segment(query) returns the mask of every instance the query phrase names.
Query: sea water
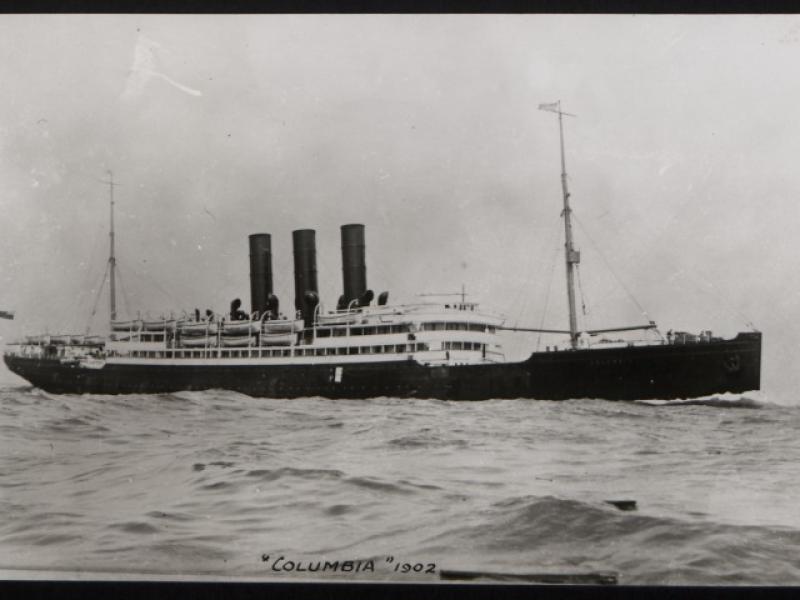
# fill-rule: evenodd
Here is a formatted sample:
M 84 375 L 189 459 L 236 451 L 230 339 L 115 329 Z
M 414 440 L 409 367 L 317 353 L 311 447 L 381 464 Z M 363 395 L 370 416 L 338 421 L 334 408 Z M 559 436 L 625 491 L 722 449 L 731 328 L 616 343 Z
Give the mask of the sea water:
M 440 570 L 475 570 L 499 573 L 560 573 L 615 572 L 623 584 L 800 584 L 800 508 L 800 407 L 779 406 L 745 395 L 715 397 L 692 403 L 497 400 L 470 402 L 384 398 L 365 401 L 310 398 L 287 400 L 254 398 L 221 390 L 157 395 L 52 395 L 26 385 L 5 385 L 0 392 L 0 570 L 30 577 L 91 573 L 152 577 L 171 576 L 287 580 L 341 580 L 438 581 Z M 607 501 L 634 500 L 637 509 L 623 511 Z

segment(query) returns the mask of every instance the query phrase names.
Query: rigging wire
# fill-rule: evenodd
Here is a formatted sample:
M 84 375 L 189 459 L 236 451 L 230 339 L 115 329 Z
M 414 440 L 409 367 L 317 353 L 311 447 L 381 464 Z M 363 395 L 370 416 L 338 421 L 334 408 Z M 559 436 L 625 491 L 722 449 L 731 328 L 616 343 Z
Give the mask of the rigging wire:
M 585 318 L 584 327 L 585 329 L 589 329 L 589 323 L 587 307 L 587 303 L 586 296 L 583 289 L 581 277 L 580 272 L 579 264 L 575 264 L 575 269 L 577 276 L 579 293 L 581 298 L 581 303 L 582 313 Z
M 680 275 L 689 275 L 688 280 L 696 285 L 696 289 L 723 305 L 723 307 L 743 320 L 744 323 L 754 331 L 758 331 L 758 330 L 750 318 L 739 309 L 732 304 L 726 301 L 724 295 L 712 293 L 711 291 L 705 289 L 699 284 L 697 280 L 692 281 L 693 277 L 685 271 L 680 271 Z M 716 291 L 715 286 L 710 281 L 704 280 L 700 280 L 711 288 Z
M 526 288 L 533 275 L 532 270 L 528 270 L 528 277 L 522 289 L 523 297 L 521 307 L 516 319 L 518 323 L 527 308 L 530 298 L 530 294 L 523 294 Z M 551 230 L 551 235 L 545 248 L 551 247 L 556 237 L 559 235 L 560 227 L 557 227 Z M 559 222 L 560 224 L 560 217 Z
M 531 267 L 535 253 L 527 253 L 528 258 L 525 269 L 527 276 L 523 286 L 519 287 L 511 304 L 512 308 L 517 302 L 521 302 L 519 310 L 516 314 L 515 322 L 518 324 L 524 313 L 527 308 L 528 303 L 530 299 L 530 294 L 526 293 L 529 284 L 534 277 L 534 273 Z M 555 229 L 551 232 L 551 236 L 544 248 L 549 248 L 553 241 L 553 239 L 559 230 Z M 540 275 L 540 271 L 547 266 L 540 262 L 538 266 L 536 276 Z
M 70 330 L 79 328 L 80 324 L 80 318 L 78 315 L 82 312 L 81 307 L 84 303 L 86 299 L 88 291 L 91 287 L 92 279 L 98 277 L 97 271 L 93 267 L 99 263 L 94 260 L 99 244 L 101 238 L 99 230 L 95 227 L 94 232 L 94 237 L 90 252 L 87 259 L 85 272 L 79 294 L 76 295 L 74 302 L 70 305 L 71 309 L 68 314 L 70 315 L 68 325 Z
M 649 315 L 617 274 L 599 247 L 594 241 L 581 221 L 573 214 L 574 219 L 580 226 L 582 231 L 594 248 L 597 253 L 601 258 L 612 275 L 625 292 L 630 300 L 632 301 L 640 312 L 646 319 L 649 323 L 652 320 Z
M 692 284 L 696 289 L 715 301 L 721 304 L 724 309 L 728 310 L 731 314 L 741 318 L 745 325 L 749 327 L 754 331 L 759 331 L 750 318 L 738 308 L 731 303 L 727 301 L 725 295 L 717 292 L 715 287 L 710 280 L 700 276 L 700 273 L 680 268 L 673 262 L 667 259 L 665 262 L 685 280 Z M 712 288 L 713 292 L 705 289 L 703 284 L 710 288 Z
M 518 325 L 529 304 L 531 294 L 527 292 L 532 279 L 534 279 L 534 269 L 532 269 L 533 258 L 537 253 L 526 253 L 527 259 L 525 270 L 527 274 L 524 284 L 518 287 L 515 293 L 514 298 L 510 304 L 511 308 L 509 310 L 510 315 L 514 315 L 514 321 Z M 538 261 L 535 275 L 537 281 L 541 280 L 542 271 L 547 267 L 545 261 Z M 549 248 L 558 232 L 558 229 L 553 229 L 550 238 L 544 248 Z M 515 351 L 519 350 L 523 341 L 519 338 L 515 338 L 514 345 Z M 514 312 L 513 307 L 519 303 L 519 310 Z M 540 255 L 544 254 L 544 252 L 537 254 Z
M 119 263 L 117 263 L 116 268 L 117 277 L 119 281 L 122 294 L 123 303 L 125 314 L 130 317 L 133 314 L 130 312 L 128 298 L 127 294 L 122 277 L 122 272 Z
M 148 275 L 147 279 L 148 283 L 152 285 L 166 297 L 173 305 L 178 306 L 180 303 L 174 296 L 160 285 L 155 279 Z M 135 270 L 132 271 L 136 274 Z
M 683 277 L 698 290 L 717 302 L 723 305 L 724 309 L 728 310 L 730 314 L 742 319 L 743 322 L 754 331 L 758 330 L 748 315 L 743 312 L 736 306 L 728 301 L 726 295 L 715 291 L 713 293 L 708 290 L 703 288 L 703 285 L 714 288 L 711 278 L 702 273 L 697 267 L 697 262 L 692 265 L 695 268 L 685 268 L 678 265 L 671 257 L 671 255 L 663 255 L 659 259 L 676 272 Z M 660 241 L 665 234 L 666 228 L 660 231 L 656 231 L 645 222 L 637 225 L 656 242 Z
M 561 250 L 560 242 L 555 248 L 551 261 L 551 266 L 545 296 L 545 302 L 539 325 L 539 329 L 543 329 L 548 309 L 551 289 L 554 276 L 556 262 L 557 257 Z M 542 334 L 540 331 L 537 336 L 536 350 L 539 352 Z M 560 234 L 563 230 L 560 226 L 560 217 L 557 232 L 559 243 L 560 241 Z
M 87 321 L 86 334 L 88 334 L 91 329 L 92 321 L 96 313 L 100 298 L 102 294 L 102 291 L 109 273 L 109 265 L 107 262 L 106 268 L 104 272 L 102 280 L 98 288 L 93 308 L 91 313 Z
M 528 296 L 526 291 L 530 282 L 533 277 L 533 269 L 530 267 L 533 260 L 533 253 L 528 253 L 528 260 L 525 269 L 527 276 L 524 284 L 517 289 L 516 295 L 511 304 L 512 308 L 517 302 L 521 302 L 519 311 L 517 312 L 516 321 L 518 323 L 527 305 Z

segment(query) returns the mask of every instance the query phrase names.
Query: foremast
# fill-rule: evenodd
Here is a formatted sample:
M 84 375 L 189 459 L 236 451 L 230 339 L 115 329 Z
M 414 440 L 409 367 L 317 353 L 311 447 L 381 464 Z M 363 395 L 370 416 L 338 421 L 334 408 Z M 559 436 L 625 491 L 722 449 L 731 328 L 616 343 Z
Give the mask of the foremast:
M 113 180 L 113 173 L 109 170 L 108 172 L 109 180 L 101 182 L 109 185 L 110 201 L 110 228 L 109 233 L 110 249 L 108 261 L 110 284 L 109 288 L 110 294 L 110 321 L 116 320 L 116 292 L 115 283 L 116 279 L 115 274 L 116 265 L 115 252 L 114 208 L 114 187 L 120 184 L 115 184 Z
M 574 273 L 575 267 L 580 261 L 580 252 L 574 249 L 571 220 L 571 209 L 569 203 L 570 194 L 568 190 L 568 185 L 566 169 L 563 127 L 563 115 L 576 116 L 569 113 L 563 112 L 559 101 L 553 103 L 540 105 L 539 109 L 557 113 L 559 121 L 561 172 L 561 179 L 563 199 L 563 209 L 562 214 L 564 218 L 565 234 L 565 259 L 569 316 L 569 324 L 570 342 L 573 349 L 578 347 L 578 330 L 574 283 Z

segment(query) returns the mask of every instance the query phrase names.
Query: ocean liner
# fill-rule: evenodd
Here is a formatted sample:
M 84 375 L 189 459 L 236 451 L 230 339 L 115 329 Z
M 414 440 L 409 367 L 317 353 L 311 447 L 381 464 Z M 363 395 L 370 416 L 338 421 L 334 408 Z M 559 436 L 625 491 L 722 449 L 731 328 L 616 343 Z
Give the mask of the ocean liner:
M 317 287 L 315 232 L 309 229 L 293 231 L 295 310 L 286 318 L 273 291 L 271 235 L 262 233 L 249 236 L 251 311 L 246 314 L 237 298 L 224 316 L 208 311 L 178 318 L 120 320 L 116 319 L 113 180 L 109 182 L 111 191 L 110 272 L 110 332 L 107 336 L 55 335 L 29 336 L 8 346 L 3 357 L 9 369 L 38 387 L 52 393 L 97 394 L 166 393 L 186 390 L 227 389 L 258 397 L 289 398 L 312 396 L 359 399 L 384 396 L 470 400 L 499 398 L 546 399 L 593 398 L 615 400 L 691 398 L 727 392 L 738 393 L 760 389 L 761 332 L 742 332 L 731 339 L 721 339 L 706 331 L 696 335 L 680 332 L 661 335 L 652 321 L 645 325 L 586 331 L 579 331 L 575 307 L 574 270 L 581 258 L 573 243 L 564 149 L 561 103 L 539 106 L 558 114 L 561 146 L 561 172 L 569 328 L 562 331 L 507 326 L 502 318 L 483 311 L 463 295 L 455 301 L 390 304 L 387 291 L 376 296 L 367 288 L 364 225 L 341 225 L 343 292 L 334 310 L 324 310 Z M 533 352 L 522 361 L 506 361 L 501 342 L 503 330 L 565 334 L 566 344 Z M 626 330 L 652 330 L 658 339 L 634 342 L 601 338 L 595 343 L 586 342 L 603 334 Z

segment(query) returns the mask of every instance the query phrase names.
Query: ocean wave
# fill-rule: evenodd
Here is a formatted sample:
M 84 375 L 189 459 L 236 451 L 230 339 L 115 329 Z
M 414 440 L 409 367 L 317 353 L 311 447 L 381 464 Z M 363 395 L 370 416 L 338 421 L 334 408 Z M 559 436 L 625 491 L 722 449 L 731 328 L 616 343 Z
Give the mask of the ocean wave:
M 621 572 L 621 583 L 669 583 L 694 582 L 713 583 L 735 582 L 739 579 L 762 583 L 796 581 L 800 573 L 794 556 L 786 553 L 786 546 L 800 544 L 800 530 L 781 527 L 731 525 L 705 520 L 684 520 L 640 512 L 622 511 L 604 502 L 590 502 L 572 498 L 524 496 L 497 502 L 484 512 L 484 522 L 475 526 L 449 529 L 428 539 L 426 543 L 453 548 L 466 546 L 488 555 L 509 554 L 509 562 L 525 558 L 529 563 L 593 569 L 602 568 Z M 771 569 L 763 569 L 766 560 Z
M 469 447 L 469 441 L 461 438 L 449 439 L 445 438 L 439 433 L 428 430 L 424 430 L 416 434 L 402 436 L 385 442 L 388 446 L 392 446 L 403 449 L 424 448 L 444 448 L 448 447 L 456 449 L 463 449 Z
M 276 469 L 253 469 L 245 473 L 246 477 L 257 478 L 259 481 L 266 482 L 274 481 L 284 477 L 292 477 L 312 480 L 317 481 L 322 479 L 339 480 L 343 478 L 345 474 L 342 471 L 329 469 L 307 469 L 287 467 Z
M 734 394 L 723 394 L 698 398 L 669 400 L 639 400 L 634 403 L 648 406 L 661 407 L 704 406 L 717 408 L 746 409 L 759 409 L 766 408 L 770 405 L 763 401 L 750 396 Z
M 404 495 L 413 494 L 413 490 L 408 489 L 406 486 L 375 478 L 369 477 L 353 477 L 345 480 L 346 483 L 365 489 L 376 492 L 391 494 L 400 494 Z
M 152 534 L 159 533 L 160 529 L 149 523 L 141 521 L 129 521 L 129 522 L 109 524 L 109 528 L 118 530 L 124 533 L 130 533 L 138 535 L 145 534 Z

